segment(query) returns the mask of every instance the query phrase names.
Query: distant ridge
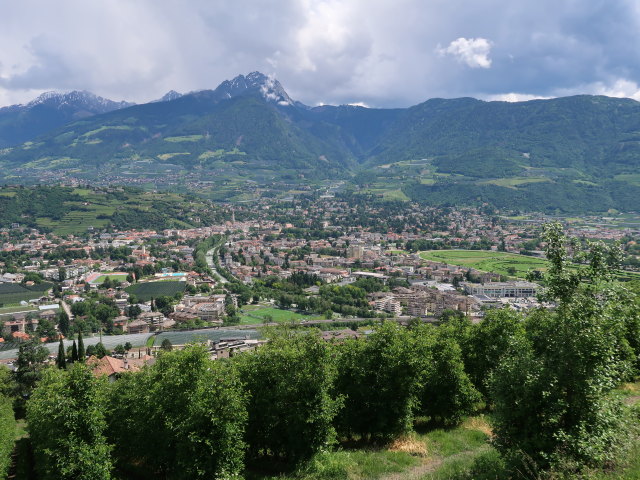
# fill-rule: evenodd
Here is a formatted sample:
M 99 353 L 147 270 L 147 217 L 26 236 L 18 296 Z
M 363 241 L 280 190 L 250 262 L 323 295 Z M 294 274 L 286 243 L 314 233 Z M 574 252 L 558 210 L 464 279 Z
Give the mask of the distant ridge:
M 27 105 L 0 109 L 0 147 L 13 147 L 0 152 L 1 171 L 10 179 L 39 179 L 43 172 L 72 171 L 83 178 L 133 179 L 163 172 L 178 184 L 191 174 L 194 179 L 211 178 L 215 183 L 251 181 L 268 186 L 279 180 L 335 179 L 348 180 L 364 191 L 394 191 L 394 197 L 439 204 L 490 204 L 516 208 L 570 211 L 633 208 L 640 194 L 640 103 L 630 99 L 583 95 L 515 103 L 483 101 L 471 98 L 432 99 L 406 109 L 377 109 L 351 105 L 308 107 L 292 99 L 278 80 L 256 71 L 224 81 L 217 88 L 182 94 L 172 91 L 157 102 L 134 105 L 102 99 L 86 92 L 45 95 Z M 30 129 L 16 133 L 19 125 Z

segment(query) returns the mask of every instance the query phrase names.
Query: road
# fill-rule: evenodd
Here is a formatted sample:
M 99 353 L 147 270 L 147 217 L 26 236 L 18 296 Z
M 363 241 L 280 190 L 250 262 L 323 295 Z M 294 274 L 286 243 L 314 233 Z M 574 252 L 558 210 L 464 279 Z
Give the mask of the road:
M 108 349 L 113 349 L 116 345 L 121 344 L 123 345 L 127 342 L 131 343 L 134 347 L 145 345 L 147 340 L 152 334 L 148 333 L 144 334 L 110 335 L 112 336 L 102 335 L 102 344 Z M 10 350 L 0 351 L 0 360 L 14 358 L 16 358 L 18 354 L 18 349 L 12 349 Z M 83 342 L 85 347 L 99 343 L 100 339 L 99 335 L 83 338 Z M 43 345 L 53 354 L 57 354 L 59 342 L 54 342 Z M 65 348 L 73 343 L 73 339 L 69 340 L 64 340 Z
M 216 274 L 219 278 L 220 283 L 224 284 L 228 283 L 228 282 L 225 277 L 223 277 L 217 269 L 215 264 L 213 261 L 213 255 L 217 253 L 217 249 L 220 247 L 216 247 L 206 252 L 206 261 L 209 267 L 210 267 L 214 274 Z

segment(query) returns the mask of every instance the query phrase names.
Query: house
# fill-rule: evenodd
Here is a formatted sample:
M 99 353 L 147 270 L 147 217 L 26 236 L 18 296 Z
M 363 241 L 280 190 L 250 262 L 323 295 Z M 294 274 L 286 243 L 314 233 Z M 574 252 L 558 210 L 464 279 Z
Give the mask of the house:
M 150 329 L 149 325 L 143 320 L 137 319 L 130 322 L 126 327 L 126 332 L 130 334 L 145 333 L 149 333 Z

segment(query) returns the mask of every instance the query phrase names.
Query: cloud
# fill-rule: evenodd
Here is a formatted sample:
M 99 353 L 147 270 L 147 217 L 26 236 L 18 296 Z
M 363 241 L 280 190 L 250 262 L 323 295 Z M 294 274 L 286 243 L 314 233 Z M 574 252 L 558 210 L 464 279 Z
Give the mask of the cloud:
M 484 38 L 473 38 L 469 39 L 461 37 L 450 43 L 447 48 L 438 48 L 438 52 L 442 55 L 451 55 L 457 58 L 461 62 L 465 63 L 472 68 L 490 68 L 492 63 L 489 54 L 491 50 L 492 43 L 488 40 Z
M 191 0 L 187 9 L 182 0 L 101 0 L 22 0 L 18 2 L 0 2 L 0 106 L 30 100 L 45 90 L 84 89 L 113 100 L 150 101 L 173 89 L 182 92 L 213 88 L 226 79 L 257 70 L 276 76 L 292 98 L 313 106 L 318 103 L 343 104 L 358 102 L 377 107 L 409 106 L 436 97 L 473 96 L 479 98 L 524 99 L 580 93 L 596 93 L 637 97 L 636 83 L 640 82 L 640 57 L 636 47 L 640 41 L 640 8 L 635 0 L 591 0 L 587 2 L 545 0 L 524 3 L 505 0 L 426 2 L 422 0 L 398 0 L 391 2 L 356 0 L 236 0 L 232 9 L 225 0 Z
M 553 98 L 548 96 L 540 96 L 528 94 L 519 93 L 511 92 L 512 93 L 495 94 L 487 96 L 485 99 L 489 101 L 493 101 L 514 102 L 523 102 L 533 100 L 546 99 Z

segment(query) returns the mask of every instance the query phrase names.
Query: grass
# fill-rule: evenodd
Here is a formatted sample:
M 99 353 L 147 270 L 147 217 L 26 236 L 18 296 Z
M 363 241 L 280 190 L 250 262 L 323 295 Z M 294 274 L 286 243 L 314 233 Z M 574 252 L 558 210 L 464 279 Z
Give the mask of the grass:
M 163 281 L 139 283 L 130 286 L 125 289 L 127 293 L 136 295 L 140 301 L 144 302 L 160 296 L 172 296 L 179 292 L 182 293 L 186 288 L 186 282 L 163 280 Z
M 547 178 L 541 177 L 513 177 L 509 178 L 504 178 L 486 181 L 480 184 L 491 184 L 504 187 L 515 187 L 519 185 L 534 183 L 548 182 L 551 181 Z
M 469 467 L 481 456 L 492 451 L 488 444 L 489 435 L 486 420 L 481 416 L 470 418 L 457 428 L 431 430 L 424 433 L 412 433 L 382 448 L 369 447 L 356 449 L 344 446 L 333 451 L 324 452 L 317 455 L 309 462 L 293 473 L 265 474 L 247 472 L 246 478 L 250 480 L 355 480 L 376 479 L 393 480 L 425 478 L 450 478 L 447 473 Z M 442 470 L 444 476 L 439 475 Z
M 203 135 L 186 135 L 184 136 L 176 136 L 168 137 L 164 138 L 165 141 L 173 143 L 188 142 L 195 142 L 200 140 L 204 138 Z
M 545 259 L 503 252 L 471 250 L 433 250 L 420 253 L 421 258 L 425 259 L 463 267 L 472 268 L 483 271 L 496 273 L 502 275 L 512 275 L 521 278 L 525 278 L 527 272 L 531 270 L 546 270 L 546 263 Z M 511 268 L 515 269 L 515 274 L 508 273 Z
M 106 274 L 98 277 L 90 283 L 97 284 L 102 284 L 108 279 L 111 281 L 122 282 L 126 281 L 126 279 L 128 275 L 126 274 Z
M 321 318 L 320 316 L 315 315 L 306 315 L 288 310 L 270 307 L 264 307 L 256 309 L 249 309 L 243 306 L 240 325 L 244 325 L 259 324 L 272 322 L 281 323 L 293 321 L 310 320 Z

